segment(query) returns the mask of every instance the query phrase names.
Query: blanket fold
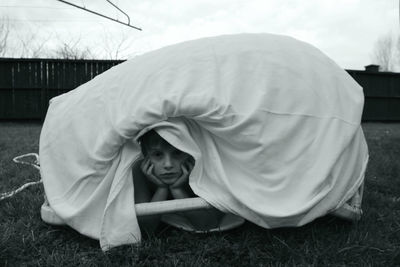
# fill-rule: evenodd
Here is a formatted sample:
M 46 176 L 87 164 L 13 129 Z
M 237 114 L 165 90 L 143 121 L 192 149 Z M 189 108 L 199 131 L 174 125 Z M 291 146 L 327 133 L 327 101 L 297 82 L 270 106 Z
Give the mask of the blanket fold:
M 163 48 L 140 56 L 116 66 L 77 88 L 51 100 L 40 138 L 40 151 L 41 172 L 47 197 L 51 207 L 64 222 L 83 234 L 100 240 L 102 249 L 125 244 L 140 242 L 141 236 L 134 208 L 134 193 L 131 166 L 140 155 L 140 149 L 136 140 L 148 130 L 154 129 L 171 144 L 193 156 L 197 162 L 190 176 L 190 185 L 194 192 L 218 209 L 238 215 L 265 228 L 303 225 L 338 208 L 351 197 L 363 181 L 368 157 L 368 150 L 360 125 L 364 98 L 362 88 L 343 70 L 317 49 L 308 44 L 289 37 L 269 34 L 239 34 L 200 39 Z

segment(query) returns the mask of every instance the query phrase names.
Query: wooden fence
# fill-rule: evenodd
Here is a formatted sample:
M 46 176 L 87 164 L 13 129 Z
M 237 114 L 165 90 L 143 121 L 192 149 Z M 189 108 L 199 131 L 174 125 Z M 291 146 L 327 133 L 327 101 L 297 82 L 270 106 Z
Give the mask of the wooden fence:
M 44 119 L 48 106 L 49 100 L 53 97 L 69 91 L 86 82 L 115 65 L 124 61 L 98 60 L 67 60 L 45 59 L 10 59 L 4 58 L 0 60 L 0 119 Z
M 400 73 L 369 71 L 347 70 L 350 75 L 363 87 L 365 96 L 365 102 L 363 114 L 363 121 L 400 121 Z
M 47 59 L 20 59 L 0 58 L 0 119 L 5 120 L 32 119 L 38 119 L 43 120 L 47 110 L 49 100 L 53 97 L 71 90 L 84 83 L 113 66 L 124 61 L 98 60 L 69 60 Z M 380 72 L 353 70 L 348 70 L 348 73 L 364 88 L 365 98 L 365 104 L 363 116 L 363 121 L 400 121 L 400 73 Z

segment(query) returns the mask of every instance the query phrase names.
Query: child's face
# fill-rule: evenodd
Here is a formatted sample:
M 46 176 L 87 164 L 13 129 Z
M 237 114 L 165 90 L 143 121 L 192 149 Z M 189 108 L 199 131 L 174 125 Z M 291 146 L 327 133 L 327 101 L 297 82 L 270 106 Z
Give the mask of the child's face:
M 188 154 L 179 150 L 166 142 L 161 143 L 156 145 L 151 146 L 148 150 L 148 154 L 147 156 L 153 165 L 153 174 L 163 182 L 169 185 L 173 184 L 182 174 L 182 164 L 192 157 Z

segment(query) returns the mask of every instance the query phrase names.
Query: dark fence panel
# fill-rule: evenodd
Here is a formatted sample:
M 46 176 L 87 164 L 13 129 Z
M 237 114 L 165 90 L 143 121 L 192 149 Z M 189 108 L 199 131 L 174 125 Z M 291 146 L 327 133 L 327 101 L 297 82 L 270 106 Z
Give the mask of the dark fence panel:
M 124 61 L 116 60 L 69 60 L 47 59 L 24 59 L 0 58 L 0 119 L 44 119 L 48 106 L 49 100 L 53 97 L 69 91 L 90 80 L 99 74 Z
M 0 119 L 44 119 L 48 107 L 48 103 L 51 98 L 71 90 L 86 82 L 115 65 L 119 64 L 124 61 L 116 60 L 69 60 L 47 59 L 24 59 L 0 58 Z M 400 73 L 381 72 L 377 72 L 354 70 L 348 70 L 349 74 L 363 87 L 365 95 L 365 103 L 363 115 L 363 121 L 400 121 Z
M 400 121 L 400 73 L 386 72 L 374 72 L 368 71 L 348 70 L 348 72 L 363 88 L 365 96 L 365 102 L 363 114 L 363 121 Z

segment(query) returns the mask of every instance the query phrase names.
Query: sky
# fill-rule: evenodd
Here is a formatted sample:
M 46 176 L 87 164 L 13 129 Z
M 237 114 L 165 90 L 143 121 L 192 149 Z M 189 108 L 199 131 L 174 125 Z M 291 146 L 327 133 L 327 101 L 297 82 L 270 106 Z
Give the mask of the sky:
M 95 15 L 55 0 L 0 0 L 0 19 L 7 20 L 10 27 L 9 43 L 14 49 L 10 55 L 16 57 L 21 56 L 21 43 L 25 43 L 25 47 L 42 45 L 47 50 L 56 49 L 61 43 L 76 44 L 81 47 L 87 47 L 95 54 L 101 57 L 133 58 L 138 55 L 172 44 L 204 37 L 240 33 L 257 33 L 261 32 L 288 35 L 316 46 L 344 69 L 363 69 L 366 65 L 374 63 L 372 55 L 376 41 L 386 34 L 395 34 L 399 32 L 399 0 L 288 0 L 284 1 L 272 0 L 158 0 L 112 0 L 119 8 L 129 15 L 131 25 L 143 29 L 140 31 Z M 75 4 L 125 22 L 127 18 L 105 0 L 66 0 Z

